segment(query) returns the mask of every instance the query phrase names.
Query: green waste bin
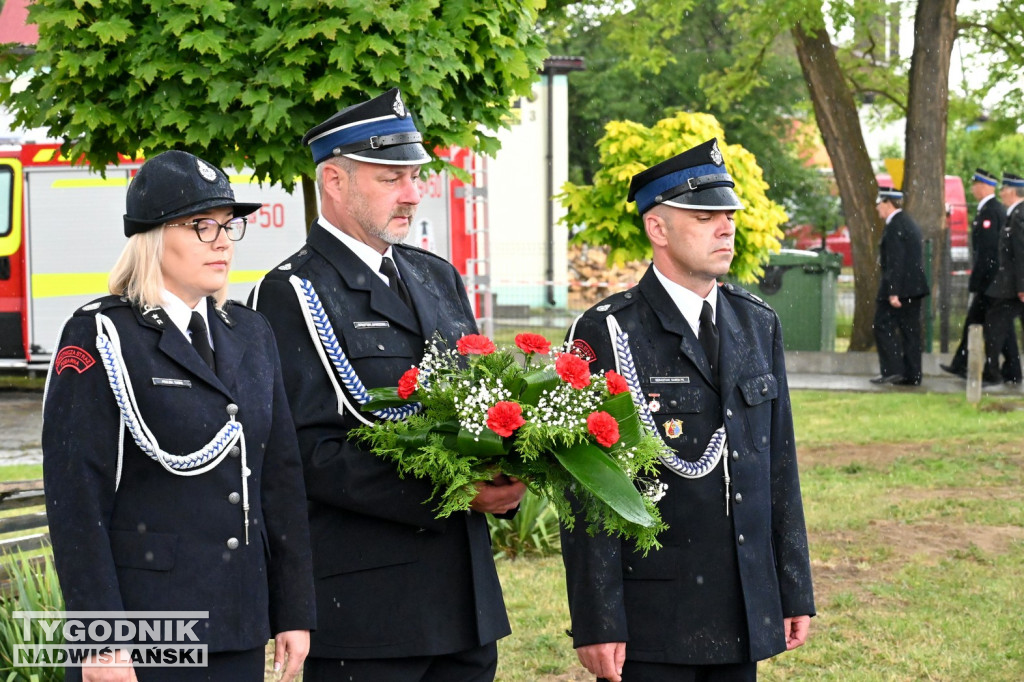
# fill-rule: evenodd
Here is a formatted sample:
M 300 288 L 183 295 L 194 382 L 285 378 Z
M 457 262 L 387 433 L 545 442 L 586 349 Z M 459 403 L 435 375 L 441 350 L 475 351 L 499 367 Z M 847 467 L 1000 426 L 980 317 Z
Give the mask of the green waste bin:
M 782 326 L 785 350 L 834 351 L 836 327 L 837 276 L 841 270 L 842 256 L 836 253 L 783 249 L 780 253 L 771 255 L 763 277 L 755 284 L 742 285 L 772 306 L 779 316 Z

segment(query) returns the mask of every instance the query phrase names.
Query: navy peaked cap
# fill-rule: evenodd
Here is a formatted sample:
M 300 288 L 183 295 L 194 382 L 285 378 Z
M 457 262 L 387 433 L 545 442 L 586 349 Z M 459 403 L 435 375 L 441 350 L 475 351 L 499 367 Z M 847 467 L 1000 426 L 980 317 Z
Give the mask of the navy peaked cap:
M 643 171 L 632 178 L 627 199 L 636 202 L 638 211 L 642 215 L 658 204 L 687 209 L 736 210 L 745 208 L 733 189 L 735 185 L 724 165 L 724 159 L 718 147 L 717 139 L 711 139 Z
M 338 156 L 343 156 L 359 161 L 389 165 L 418 165 L 428 162 L 431 158 L 422 144 L 422 137 L 416 127 L 411 114 L 406 108 L 398 88 L 394 88 L 367 101 L 347 107 L 308 131 L 302 139 L 302 144 L 310 147 L 314 162 L 318 164 L 327 159 Z

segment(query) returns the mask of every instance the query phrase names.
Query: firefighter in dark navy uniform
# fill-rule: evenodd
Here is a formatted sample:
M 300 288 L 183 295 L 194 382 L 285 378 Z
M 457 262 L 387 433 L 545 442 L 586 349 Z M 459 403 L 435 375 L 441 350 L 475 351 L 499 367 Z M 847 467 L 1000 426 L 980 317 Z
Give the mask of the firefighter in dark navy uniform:
M 190 153 L 169 150 L 146 161 L 128 189 L 124 229 L 128 242 L 110 277 L 111 295 L 83 306 L 65 323 L 47 382 L 42 439 L 47 512 L 57 571 L 68 611 L 119 612 L 209 612 L 193 631 L 209 652 L 208 666 L 163 668 L 126 665 L 126 651 L 119 648 L 117 665 L 98 665 L 107 657 L 98 655 L 93 666 L 67 669 L 67 679 L 263 681 L 266 642 L 276 636 L 276 662 L 288 680 L 298 673 L 309 646 L 309 630 L 315 626 L 311 557 L 300 459 L 272 332 L 264 317 L 243 305 L 225 301 L 234 242 L 245 234 L 245 217 L 260 205 L 236 202 L 225 173 Z
M 348 438 L 351 428 L 385 416 L 360 411 L 367 388 L 396 385 L 402 374 L 422 358 L 427 340 L 440 337 L 452 347 L 458 338 L 477 330 L 462 278 L 451 264 L 434 254 L 403 244 L 420 198 L 417 186 L 420 165 L 430 160 L 397 88 L 343 110 L 308 132 L 302 141 L 312 149 L 321 201 L 321 214 L 310 230 L 306 245 L 261 280 L 250 301 L 269 318 L 279 341 L 286 388 L 296 421 L 306 478 L 319 620 L 304 671 L 304 682 L 341 679 L 362 682 L 434 681 L 461 682 L 492 680 L 498 663 L 496 641 L 510 630 L 492 557 L 485 512 L 504 513 L 516 508 L 525 490 L 523 483 L 504 477 L 477 485 L 479 492 L 469 513 L 435 519 L 429 481 L 399 476 L 394 466 Z
M 983 324 L 990 299 L 984 293 L 998 272 L 998 240 L 1006 220 L 1006 208 L 996 196 L 997 179 L 992 173 L 977 167 L 970 190 L 978 203 L 976 215 L 971 229 L 972 267 L 967 288 L 972 296 L 965 318 L 961 341 L 948 364 L 939 365 L 944 371 L 965 378 L 967 371 L 967 342 L 969 326 L 973 324 Z M 1008 335 L 1002 353 L 1004 360 L 1001 372 L 1004 379 L 1019 381 L 1022 373 L 1017 342 L 1013 335 Z
M 902 209 L 903 192 L 890 187 L 880 187 L 875 207 L 885 224 L 879 248 L 880 275 L 873 326 L 881 374 L 869 381 L 875 384 L 890 384 L 906 386 L 919 386 L 922 379 L 922 301 L 930 292 L 923 266 L 923 244 L 921 230 L 913 219 Z
M 983 378 L 985 384 L 998 384 L 1005 380 L 1012 383 L 1019 383 L 1020 377 L 1003 377 L 998 366 L 999 352 L 1009 337 L 1016 335 L 1015 321 L 1024 309 L 1024 178 L 1011 173 L 1004 173 L 1001 191 L 1001 197 L 1007 206 L 1007 219 L 998 239 L 998 266 L 997 271 L 985 292 L 990 301 L 983 327 L 986 351 L 986 362 Z
M 653 250 L 653 263 L 636 287 L 602 301 L 579 318 L 569 333 L 573 351 L 591 360 L 591 371 L 614 369 L 628 377 L 637 407 L 671 449 L 658 478 L 669 487 L 658 504 L 668 528 L 659 538 L 663 547 L 644 556 L 629 543 L 607 535 L 589 536 L 583 523 L 561 533 L 574 644 L 581 662 L 599 678 L 624 682 L 698 680 L 713 682 L 756 679 L 756 662 L 803 644 L 814 609 L 811 579 L 779 319 L 765 303 L 733 284 L 718 285 L 717 279 L 728 273 L 734 252 L 733 212 L 742 208 L 716 140 L 711 140 L 633 176 L 628 198 L 636 203 Z

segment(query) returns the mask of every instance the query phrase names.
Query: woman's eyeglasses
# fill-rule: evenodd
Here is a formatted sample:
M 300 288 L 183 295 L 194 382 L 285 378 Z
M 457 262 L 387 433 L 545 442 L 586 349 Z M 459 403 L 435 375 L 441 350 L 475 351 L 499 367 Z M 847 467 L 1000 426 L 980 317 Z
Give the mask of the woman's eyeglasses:
M 201 242 L 208 243 L 214 242 L 218 239 L 221 228 L 225 231 L 229 240 L 238 241 L 244 237 L 247 221 L 246 217 L 235 217 L 222 224 L 211 218 L 196 219 L 186 223 L 166 224 L 167 227 L 188 227 L 193 229 Z

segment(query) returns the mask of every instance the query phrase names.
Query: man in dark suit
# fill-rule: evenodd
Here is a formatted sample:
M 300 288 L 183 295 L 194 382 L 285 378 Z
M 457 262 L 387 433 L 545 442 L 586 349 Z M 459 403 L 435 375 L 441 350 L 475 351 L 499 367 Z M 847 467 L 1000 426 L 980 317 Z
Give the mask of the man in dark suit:
M 716 682 L 756 680 L 756 662 L 804 644 L 814 604 L 779 318 L 767 304 L 737 286 L 716 284 L 729 270 L 734 252 L 734 211 L 742 208 L 715 139 L 634 175 L 627 198 L 636 203 L 653 250 L 653 263 L 636 287 L 604 300 L 581 316 L 570 331 L 573 351 L 591 362 L 591 372 L 613 369 L 630 378 L 634 400 L 644 419 L 670 449 L 658 478 L 669 487 L 658 505 L 668 529 L 659 538 L 663 547 L 644 556 L 630 542 L 604 534 L 589 535 L 582 520 L 561 533 L 574 645 L 582 665 L 599 677 L 615 682 L 701 680 Z
M 997 384 L 1006 379 L 998 372 L 999 349 L 1003 347 L 1007 340 L 1015 335 L 1015 320 L 1024 306 L 1024 203 L 1024 178 L 1004 172 L 1001 197 L 1007 205 L 1007 220 L 999 234 L 998 247 L 998 266 L 996 274 L 985 292 L 990 301 L 984 324 L 984 334 L 986 350 L 986 363 L 982 380 L 987 384 Z M 1020 379 L 1019 373 L 1017 377 L 1005 380 L 1019 383 Z
M 253 305 L 268 317 L 279 341 L 286 390 L 295 418 L 307 485 L 318 617 L 304 674 L 306 682 L 326 680 L 467 682 L 493 679 L 497 659 L 496 640 L 510 632 L 491 552 L 485 514 L 513 511 L 526 489 L 522 483 L 502 477 L 479 485 L 472 512 L 435 519 L 429 481 L 400 477 L 393 465 L 348 438 L 350 429 L 377 418 L 360 410 L 367 388 L 397 385 L 400 376 L 423 357 L 426 341 L 439 338 L 454 348 L 456 339 L 477 329 L 460 274 L 443 258 L 404 244 L 419 199 L 419 166 L 430 159 L 397 88 L 375 98 L 347 108 L 310 130 L 303 139 L 314 155 L 322 212 L 311 228 L 306 245 L 265 277 L 252 296 Z
M 873 384 L 920 385 L 922 375 L 921 364 L 922 349 L 921 326 L 922 299 L 930 293 L 923 266 L 923 245 L 921 231 L 914 221 L 902 209 L 903 192 L 888 187 L 879 189 L 876 208 L 885 225 L 879 251 L 881 273 L 873 327 L 880 364 L 880 375 L 870 380 Z
M 954 352 L 949 364 L 940 365 L 942 370 L 966 378 L 967 362 L 967 337 L 970 324 L 983 324 L 989 299 L 983 294 L 993 280 L 998 269 L 998 238 L 1006 220 L 1006 208 L 995 195 L 998 179 L 986 170 L 978 168 L 974 174 L 971 189 L 973 196 L 978 202 L 976 215 L 972 225 L 971 239 L 973 263 L 968 285 L 968 289 L 972 297 L 966 314 L 961 342 Z M 1005 379 L 1020 381 L 1021 369 L 1017 344 L 1014 335 L 1009 335 L 1002 351 L 1004 359 L 1002 374 Z

